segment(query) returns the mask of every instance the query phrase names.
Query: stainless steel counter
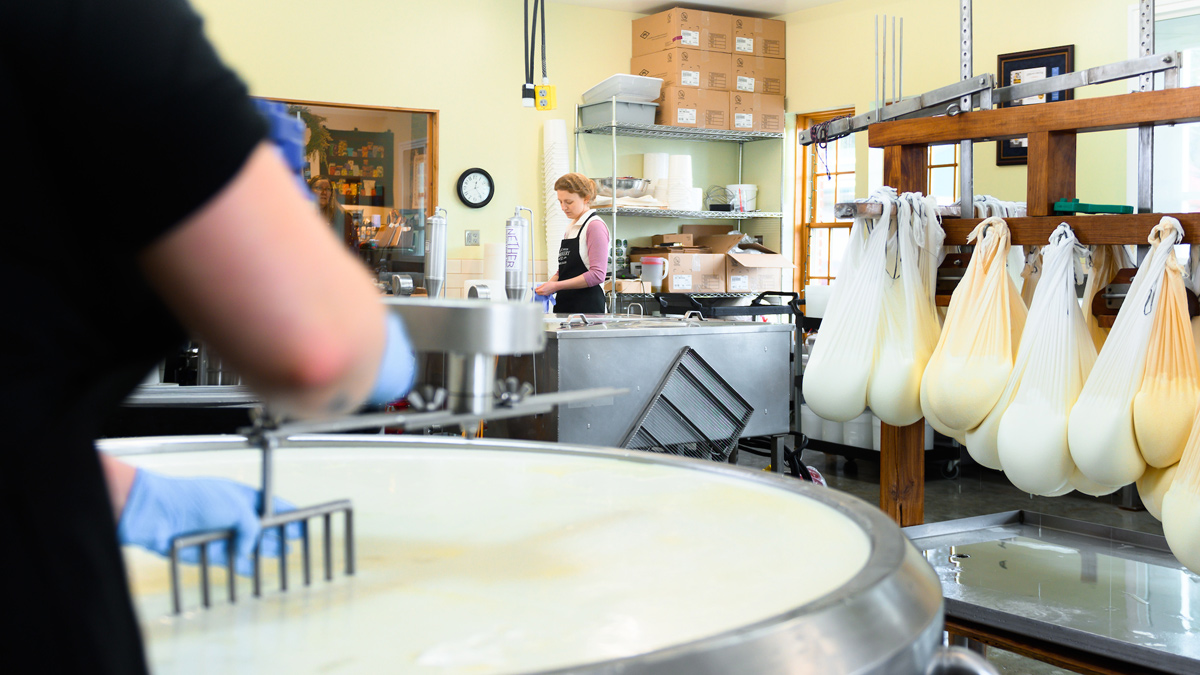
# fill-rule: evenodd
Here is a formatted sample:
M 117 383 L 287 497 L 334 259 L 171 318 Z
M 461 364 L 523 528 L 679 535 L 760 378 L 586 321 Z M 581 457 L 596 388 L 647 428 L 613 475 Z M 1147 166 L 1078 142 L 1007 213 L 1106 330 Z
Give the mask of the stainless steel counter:
M 1172 556 L 1163 537 L 1024 511 L 1017 511 L 907 528 L 903 530 L 937 571 L 945 596 L 947 621 L 958 619 L 1062 647 L 1114 659 L 1139 672 L 1200 673 L 1200 580 Z
M 755 412 L 742 436 L 780 435 L 789 431 L 789 362 L 793 325 L 744 322 L 626 316 L 588 316 L 589 325 L 583 325 L 580 316 L 546 316 L 547 349 L 541 354 L 502 359 L 502 372 L 533 384 L 538 394 L 603 386 L 627 387 L 629 395 L 571 405 L 538 417 L 513 420 L 499 426 L 498 433 L 507 437 L 611 447 L 619 445 L 655 392 L 666 372 L 683 347 L 691 347 L 752 405 Z

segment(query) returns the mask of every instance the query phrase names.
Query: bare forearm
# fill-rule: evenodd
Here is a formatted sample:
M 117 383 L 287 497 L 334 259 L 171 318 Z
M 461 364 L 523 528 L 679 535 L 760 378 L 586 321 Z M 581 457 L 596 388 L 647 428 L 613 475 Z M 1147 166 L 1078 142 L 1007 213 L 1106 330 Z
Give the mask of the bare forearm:
M 584 289 L 588 288 L 591 284 L 589 284 L 586 275 L 581 275 L 564 280 L 557 281 L 557 290 L 571 290 Z
M 125 504 L 133 484 L 136 473 L 136 468 L 100 452 L 99 457 L 104 474 L 114 512 L 115 519 L 119 520 Z

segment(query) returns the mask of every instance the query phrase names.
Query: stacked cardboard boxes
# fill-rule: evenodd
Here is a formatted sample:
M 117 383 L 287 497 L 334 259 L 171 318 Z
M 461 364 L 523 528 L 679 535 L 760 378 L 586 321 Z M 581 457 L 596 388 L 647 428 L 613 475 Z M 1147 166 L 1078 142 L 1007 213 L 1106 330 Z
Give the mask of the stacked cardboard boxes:
M 631 74 L 663 78 L 664 84 L 655 120 L 657 124 L 706 129 L 757 131 L 782 131 L 786 74 L 784 22 L 678 7 L 633 21 Z

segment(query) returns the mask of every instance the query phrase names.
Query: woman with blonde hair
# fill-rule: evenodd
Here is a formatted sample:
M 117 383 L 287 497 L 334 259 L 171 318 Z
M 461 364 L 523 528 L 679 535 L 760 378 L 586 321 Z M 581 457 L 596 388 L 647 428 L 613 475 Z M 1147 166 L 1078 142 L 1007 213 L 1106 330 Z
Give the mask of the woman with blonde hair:
M 610 237 L 606 224 L 591 207 L 591 202 L 596 196 L 595 182 L 579 173 L 568 173 L 559 178 L 555 184 L 560 207 L 572 222 L 566 229 L 558 254 L 558 271 L 546 282 L 535 289 L 538 294 L 546 296 L 557 293 L 554 313 L 585 313 L 597 314 L 605 312 L 604 297 L 601 287 L 606 275 Z
M 335 193 L 332 181 L 327 177 L 322 175 L 315 178 L 311 181 L 310 186 L 317 200 L 317 206 L 323 220 L 329 223 L 334 232 L 350 250 L 357 252 L 358 248 L 358 239 L 351 216 L 340 204 Z

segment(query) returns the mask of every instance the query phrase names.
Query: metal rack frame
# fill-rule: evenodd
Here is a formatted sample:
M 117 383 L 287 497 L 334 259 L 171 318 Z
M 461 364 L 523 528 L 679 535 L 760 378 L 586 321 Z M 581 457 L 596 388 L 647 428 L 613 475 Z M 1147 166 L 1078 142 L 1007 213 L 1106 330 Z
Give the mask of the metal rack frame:
M 722 220 L 736 220 L 741 231 L 741 221 L 756 218 L 776 218 L 781 221 L 780 236 L 783 241 L 782 221 L 784 212 L 752 212 L 748 213 L 622 208 L 616 206 L 617 156 L 617 136 L 711 142 L 734 142 L 738 144 L 738 183 L 742 182 L 744 143 L 766 140 L 785 140 L 785 132 L 765 132 L 695 129 L 658 125 L 619 123 L 616 118 L 618 96 L 610 98 L 612 105 L 612 116 L 609 124 L 585 126 L 581 125 L 580 106 L 575 105 L 575 135 L 573 171 L 577 171 L 580 164 L 580 134 L 608 134 L 611 139 L 611 160 L 613 187 L 613 206 L 607 209 L 597 209 L 598 213 L 611 216 L 612 236 L 612 257 L 615 265 L 617 254 L 617 221 L 620 216 L 637 217 L 687 218 Z M 780 207 L 786 193 L 786 148 L 781 145 L 780 156 Z M 609 314 L 617 314 L 617 292 L 615 282 L 609 294 Z

